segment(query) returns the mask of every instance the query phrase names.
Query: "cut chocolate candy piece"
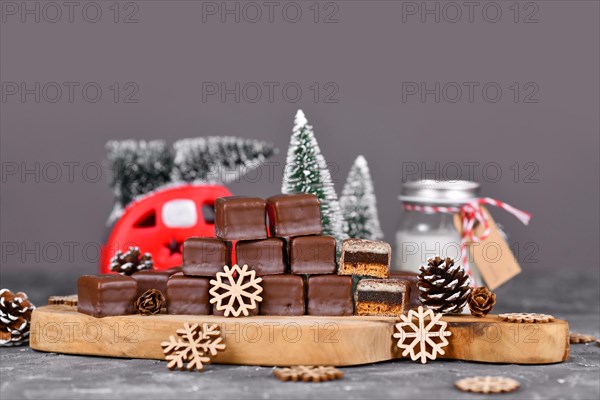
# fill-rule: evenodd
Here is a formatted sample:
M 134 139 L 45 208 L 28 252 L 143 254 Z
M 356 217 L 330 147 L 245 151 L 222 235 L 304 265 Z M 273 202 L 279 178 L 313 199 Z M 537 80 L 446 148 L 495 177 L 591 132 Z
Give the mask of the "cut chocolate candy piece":
M 280 275 L 264 276 L 261 284 L 263 288 L 262 296 L 263 300 L 260 304 L 260 315 L 287 316 L 297 316 L 305 314 L 305 281 L 303 277 L 296 275 L 287 275 Z
M 419 290 L 417 285 L 418 279 L 418 274 L 414 272 L 406 271 L 400 271 L 390 270 L 390 278 L 393 279 L 405 280 L 409 283 L 410 289 L 409 307 L 412 309 L 415 308 L 415 309 L 422 305 L 421 301 L 419 299 Z
M 133 303 L 137 297 L 137 282 L 133 277 L 116 274 L 98 275 L 100 276 L 88 275 L 80 276 L 77 282 L 78 292 L 78 311 L 95 317 L 114 316 L 130 314 L 134 313 Z
M 138 283 L 138 288 L 137 295 L 138 297 L 145 293 L 148 289 L 155 289 L 160 291 L 164 295 L 166 294 L 167 282 L 172 273 L 169 271 L 148 270 L 144 270 L 135 273 L 131 275 Z
M 307 315 L 324 316 L 348 316 L 353 315 L 352 286 L 352 277 L 335 275 L 315 275 L 308 278 L 307 309 Z
M 270 231 L 271 235 L 281 237 L 288 237 L 308 235 L 316 235 L 320 234 L 322 229 L 321 223 L 320 202 L 314 194 L 300 193 L 298 194 L 285 194 L 272 196 L 266 200 Z
M 214 277 L 216 273 L 222 271 L 224 266 L 230 264 L 231 244 L 217 238 L 209 238 L 193 237 L 184 241 L 183 248 L 183 271 L 185 275 Z
M 285 248 L 286 244 L 284 239 L 278 238 L 267 238 L 267 239 L 247 241 L 238 241 L 235 246 L 238 265 L 247 265 L 256 271 L 257 276 L 281 274 L 286 273 L 286 253 Z
M 267 238 L 266 217 L 266 207 L 264 199 L 238 196 L 225 197 L 217 198 L 215 202 L 215 233 L 217 237 L 227 241 L 240 240 L 250 240 L 263 239 Z
M 210 315 L 212 308 L 209 304 L 209 278 L 195 277 L 175 274 L 168 279 L 166 295 L 167 299 L 167 312 L 170 314 L 196 315 Z
M 290 260 L 291 272 L 295 274 L 331 274 L 335 273 L 337 268 L 336 261 L 336 239 L 330 236 L 299 236 L 290 239 Z
M 399 316 L 408 311 L 410 287 L 409 282 L 395 279 L 363 279 L 357 285 L 355 297 L 355 311 L 356 315 L 365 316 Z
M 339 275 L 350 275 L 369 276 L 381 278 L 387 278 L 389 275 L 389 269 L 391 253 L 391 246 L 386 242 L 361 239 L 345 239 L 342 244 L 342 252 L 339 271 Z

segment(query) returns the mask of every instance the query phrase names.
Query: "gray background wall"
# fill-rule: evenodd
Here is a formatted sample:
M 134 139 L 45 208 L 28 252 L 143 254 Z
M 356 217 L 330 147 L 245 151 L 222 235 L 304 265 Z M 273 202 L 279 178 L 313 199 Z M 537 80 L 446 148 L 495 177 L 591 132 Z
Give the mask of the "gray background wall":
M 70 22 L 69 10 L 64 5 L 58 18 L 55 6 L 40 5 L 39 23 L 32 14 L 20 14 L 35 7 L 35 2 L 1 2 L 1 135 L 2 187 L 0 198 L 3 273 L 58 265 L 93 270 L 95 244 L 103 242 L 106 232 L 104 223 L 113 203 L 105 169 L 95 178 L 105 158 L 104 143 L 110 139 L 166 139 L 225 134 L 272 141 L 280 148 L 275 177 L 270 178 L 265 168 L 259 182 L 244 181 L 230 185 L 235 194 L 266 196 L 278 192 L 295 109 L 303 108 L 314 127 L 323 153 L 333 164 L 338 193 L 355 155 L 364 154 L 371 165 L 385 237 L 390 241 L 401 213 L 397 198 L 405 169 L 417 166 L 418 173 L 403 178 L 416 178 L 439 165 L 428 177 L 456 177 L 456 162 L 467 179 L 472 165 L 475 179 L 483 182 L 483 193 L 532 212 L 535 218 L 527 228 L 503 212 L 494 212 L 520 250 L 519 258 L 525 269 L 588 268 L 591 274 L 598 275 L 599 211 L 599 3 L 595 1 L 545 1 L 521 2 L 515 15 L 514 1 L 478 2 L 471 19 L 463 3 L 440 2 L 440 20 L 426 13 L 424 23 L 416 10 L 434 9 L 436 2 L 344 1 L 321 2 L 316 24 L 313 1 L 278 2 L 270 23 L 267 7 L 261 2 L 240 8 L 240 21 L 227 14 L 225 23 L 211 11 L 236 7 L 235 2 L 153 1 L 121 2 L 116 20 L 113 1 L 78 2 Z M 208 83 L 278 83 L 271 102 L 265 89 L 259 102 L 251 102 L 256 93 L 250 89 L 236 102 L 234 96 L 202 95 Z M 406 91 L 424 83 L 430 89 L 440 82 L 439 102 L 431 93 L 423 98 Z M 281 87 L 290 82 L 302 88 L 301 98 L 293 103 L 294 90 L 283 96 Z M 35 82 L 40 82 L 39 96 L 20 93 L 22 83 L 35 92 Z M 254 23 L 256 5 L 262 7 L 262 17 Z M 21 249 L 15 254 L 4 251 L 14 243 Z M 319 82 L 319 99 L 309 87 Z M 456 85 L 463 87 L 462 98 L 456 99 Z M 303 10 L 299 21 L 293 24 L 297 8 Z M 62 86 L 62 97 L 56 99 L 56 85 Z M 338 22 L 323 23 L 329 13 Z M 98 85 L 103 94 L 93 103 Z M 130 13 L 137 22 L 123 23 Z M 71 100 L 66 85 L 75 87 Z M 471 100 L 466 85 L 475 87 Z M 38 167 L 39 173 L 21 173 Z M 457 18 L 456 5 L 461 8 L 462 16 Z M 499 86 L 503 94 L 494 101 Z M 325 102 L 333 87 L 337 92 Z M 36 255 L 25 250 L 40 248 Z

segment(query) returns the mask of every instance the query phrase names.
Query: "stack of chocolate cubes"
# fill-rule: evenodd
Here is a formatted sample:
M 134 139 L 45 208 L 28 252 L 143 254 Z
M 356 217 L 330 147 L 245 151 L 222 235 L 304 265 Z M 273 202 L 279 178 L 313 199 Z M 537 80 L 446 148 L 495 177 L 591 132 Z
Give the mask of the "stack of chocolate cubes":
M 215 208 L 215 238 L 191 238 L 185 241 L 183 247 L 183 274 L 170 277 L 167 287 L 168 312 L 174 314 L 189 313 L 187 309 L 182 312 L 189 302 L 189 295 L 183 293 L 182 287 L 195 286 L 197 291 L 202 285 L 202 290 L 206 295 L 203 304 L 209 304 L 208 291 L 208 281 L 223 269 L 223 265 L 247 265 L 262 278 L 262 303 L 250 314 L 289 316 L 314 315 L 344 316 L 353 314 L 352 289 L 352 277 L 337 275 L 336 242 L 332 236 L 322 236 L 320 205 L 316 196 L 309 194 L 275 195 L 267 199 L 234 196 L 216 199 Z M 221 314 L 214 307 L 211 312 L 216 315 Z M 201 279 L 203 283 L 192 284 Z
M 181 268 L 164 271 L 141 271 L 129 276 L 116 275 L 84 276 L 78 281 L 79 311 L 99 317 L 134 313 L 133 302 L 148 289 L 160 290 L 166 298 L 166 311 L 170 314 L 201 315 L 224 315 L 210 301 L 210 281 L 229 264 L 248 265 L 262 280 L 262 300 L 256 308 L 250 311 L 250 315 L 289 316 L 311 315 L 316 316 L 349 316 L 354 314 L 354 304 L 358 315 L 398 315 L 406 310 L 410 287 L 406 280 L 389 279 L 391 253 L 389 243 L 358 239 L 348 239 L 343 242 L 339 271 L 336 258 L 336 241 L 334 237 L 322 235 L 320 204 L 318 198 L 311 194 L 275 195 L 267 199 L 237 196 L 218 198 L 215 203 L 215 238 L 191 237 L 183 243 L 183 264 Z M 361 279 L 353 296 L 353 275 Z

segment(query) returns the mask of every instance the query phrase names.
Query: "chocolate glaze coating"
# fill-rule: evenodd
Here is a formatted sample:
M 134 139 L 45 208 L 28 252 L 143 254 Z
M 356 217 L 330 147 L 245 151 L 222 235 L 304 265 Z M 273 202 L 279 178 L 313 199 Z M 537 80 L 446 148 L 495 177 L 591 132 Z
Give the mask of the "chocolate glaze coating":
M 231 250 L 231 244 L 220 239 L 216 238 L 209 238 L 193 237 L 184 241 L 183 248 L 183 271 L 185 275 L 215 277 L 216 273 L 222 271 L 224 266 L 230 264 Z
M 236 244 L 237 265 L 247 265 L 256 271 L 257 276 L 281 274 L 286 273 L 286 243 L 284 239 L 274 237 L 260 240 L 246 241 L 238 241 Z
M 295 274 L 330 274 L 335 273 L 337 268 L 336 259 L 336 243 L 335 238 L 328 236 L 302 236 L 290 238 L 290 262 L 291 272 Z
M 212 308 L 209 304 L 209 278 L 195 277 L 175 274 L 168 279 L 166 292 L 167 304 L 167 313 L 172 314 L 197 315 L 210 315 Z
M 169 278 L 172 274 L 170 271 L 148 270 L 139 271 L 131 275 L 137 282 L 138 286 L 137 297 L 141 296 L 145 292 L 150 289 L 155 289 L 160 291 L 164 295 L 166 295 L 167 282 Z
M 138 285 L 137 281 L 133 277 L 115 274 L 97 275 L 86 275 L 79 277 L 77 282 L 78 294 L 78 311 L 96 317 L 124 315 L 133 313 L 133 303 L 137 297 Z
M 290 316 L 297 316 L 305 314 L 305 280 L 302 276 L 285 274 L 287 275 L 280 275 L 264 276 L 262 283 L 263 291 L 261 295 L 263 299 L 260 305 L 260 315 Z
M 348 276 L 332 275 L 315 275 L 308 278 L 308 290 L 307 299 L 308 303 L 307 312 L 308 315 L 324 316 L 348 316 L 353 315 L 352 286 L 352 277 Z
M 271 235 L 281 237 L 288 237 L 308 235 L 316 235 L 320 234 L 322 229 L 321 223 L 320 202 L 314 194 L 300 193 L 298 194 L 282 194 L 269 197 L 266 201 L 269 224 Z
M 217 237 L 227 241 L 238 240 L 250 240 L 263 239 L 267 238 L 266 217 L 266 205 L 264 199 L 238 196 L 225 197 L 217 198 L 215 202 L 215 233 Z

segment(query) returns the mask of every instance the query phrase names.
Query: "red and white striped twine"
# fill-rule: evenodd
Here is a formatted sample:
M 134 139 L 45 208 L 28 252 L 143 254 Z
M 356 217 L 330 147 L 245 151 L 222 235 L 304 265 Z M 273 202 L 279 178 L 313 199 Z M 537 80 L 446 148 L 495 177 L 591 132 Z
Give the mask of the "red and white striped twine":
M 505 210 L 520 220 L 523 224 L 527 225 L 532 217 L 530 213 L 516 208 L 508 204 L 492 198 L 487 197 L 473 200 L 459 207 L 431 206 L 426 206 L 403 203 L 403 209 L 410 211 L 415 211 L 427 213 L 460 213 L 462 221 L 461 254 L 463 267 L 472 279 L 472 272 L 468 262 L 468 254 L 467 247 L 469 242 L 479 242 L 486 239 L 490 233 L 490 227 L 489 222 L 482 210 L 481 205 L 486 204 L 495 206 Z M 474 230 L 476 223 L 480 223 L 484 228 L 483 233 L 479 236 L 475 235 Z M 471 279 L 472 284 L 475 282 Z

